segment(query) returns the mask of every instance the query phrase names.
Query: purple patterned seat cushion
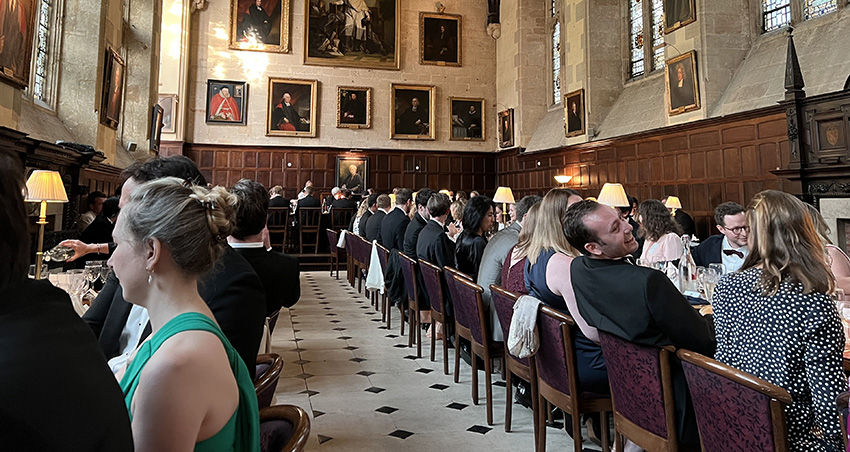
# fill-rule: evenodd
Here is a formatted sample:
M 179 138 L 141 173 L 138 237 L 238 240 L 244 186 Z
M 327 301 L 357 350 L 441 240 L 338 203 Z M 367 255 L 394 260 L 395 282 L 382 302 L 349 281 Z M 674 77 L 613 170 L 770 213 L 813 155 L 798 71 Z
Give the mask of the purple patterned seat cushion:
M 527 295 L 528 293 L 525 284 L 525 271 L 524 271 L 527 258 L 524 258 L 514 265 L 510 265 L 513 253 L 516 248 L 512 248 L 509 252 L 501 270 L 501 286 L 513 293 L 521 295 Z
M 683 367 L 692 399 L 705 452 L 737 451 L 760 452 L 774 451 L 773 426 L 770 414 L 770 399 L 766 396 L 715 373 L 686 362 L 682 362 Z
M 260 423 L 260 443 L 262 452 L 278 452 L 283 448 L 292 436 L 295 428 L 291 422 L 284 420 L 268 420 Z
M 560 320 L 541 313 L 538 317 L 539 348 L 535 358 L 535 364 L 539 378 L 553 388 L 565 394 L 570 395 L 569 379 L 563 333 Z
M 664 439 L 668 436 L 661 379 L 659 348 L 641 346 L 624 340 L 599 330 L 600 338 L 616 410 L 627 419 L 644 429 Z
M 484 336 L 481 330 L 481 323 L 479 313 L 478 302 L 475 290 L 465 284 L 455 283 L 455 290 L 452 294 L 456 319 L 463 326 L 470 329 L 473 339 L 482 345 Z
M 431 304 L 431 309 L 439 313 L 442 313 L 442 292 L 440 271 L 432 268 L 426 265 L 420 265 L 420 270 L 422 274 L 422 279 Z
M 505 339 L 509 337 L 509 330 L 513 315 L 513 310 L 514 300 L 504 296 L 497 292 L 493 291 L 491 294 L 492 305 L 496 311 Z M 519 358 L 507 352 L 512 359 L 525 366 L 529 366 L 529 362 L 528 358 Z
M 405 287 L 409 300 L 417 300 L 417 296 L 415 282 L 415 264 L 401 256 L 399 256 L 399 264 L 402 271 Z

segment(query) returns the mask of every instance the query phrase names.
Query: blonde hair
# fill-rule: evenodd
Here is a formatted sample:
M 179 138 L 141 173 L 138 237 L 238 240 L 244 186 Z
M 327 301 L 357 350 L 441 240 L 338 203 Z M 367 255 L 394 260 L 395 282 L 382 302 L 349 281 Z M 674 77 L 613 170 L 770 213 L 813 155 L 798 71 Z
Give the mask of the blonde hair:
M 187 183 L 178 178 L 168 177 L 144 183 L 134 190 L 127 205 L 121 211 L 122 226 L 134 242 L 139 243 L 155 238 L 171 251 L 172 258 L 177 266 L 184 274 L 196 276 L 208 272 L 224 252 L 227 245 L 225 239 L 232 232 L 236 197 L 220 186 L 209 189 Z
M 574 257 L 579 255 L 578 251 L 569 244 L 563 229 L 569 198 L 574 194 L 571 190 L 555 188 L 551 190 L 546 194 L 541 202 L 534 206 L 538 206 L 533 224 L 523 223 L 522 233 L 528 231 L 524 240 L 518 243 L 517 248 L 518 252 L 517 258 L 527 258 L 530 265 L 534 265 L 539 255 L 544 251 L 553 250 Z
M 360 204 L 355 216 L 356 218 L 360 218 L 366 211 L 369 207 L 368 202 L 368 198 L 364 198 Z
M 462 200 L 456 200 L 450 204 L 450 209 L 451 215 L 454 220 L 462 220 L 466 204 L 466 202 Z
M 823 242 L 807 209 L 802 201 L 786 193 L 774 190 L 767 190 L 761 192 L 754 197 L 747 211 L 747 218 L 750 229 L 749 239 L 750 251 L 742 266 L 741 271 L 758 266 L 762 267 L 762 275 L 759 284 L 762 296 L 771 296 L 777 293 L 782 282 L 800 285 L 803 295 L 814 292 L 831 293 L 835 286 L 835 280 L 830 268 Z

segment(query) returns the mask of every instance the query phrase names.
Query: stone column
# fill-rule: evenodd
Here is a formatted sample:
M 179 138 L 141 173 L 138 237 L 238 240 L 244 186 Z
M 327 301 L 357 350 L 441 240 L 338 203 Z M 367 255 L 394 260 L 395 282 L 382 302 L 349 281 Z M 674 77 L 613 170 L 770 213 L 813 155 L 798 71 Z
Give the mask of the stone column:
M 151 117 L 151 108 L 157 102 L 162 14 L 162 0 L 129 2 L 127 14 L 127 24 L 124 31 L 124 40 L 126 51 L 126 73 L 123 115 L 123 131 L 119 145 L 126 149 L 130 142 L 135 142 L 137 147 L 134 157 L 139 158 L 150 152 L 149 134 Z

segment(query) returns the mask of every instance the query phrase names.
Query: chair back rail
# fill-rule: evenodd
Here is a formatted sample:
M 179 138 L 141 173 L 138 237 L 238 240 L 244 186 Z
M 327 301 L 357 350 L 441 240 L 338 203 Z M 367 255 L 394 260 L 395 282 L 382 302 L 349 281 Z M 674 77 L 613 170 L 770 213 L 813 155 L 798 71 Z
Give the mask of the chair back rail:
M 332 229 L 339 231 L 348 228 L 350 222 L 355 213 L 355 208 L 331 208 L 331 219 Z
M 270 245 L 274 247 L 281 246 L 281 251 L 285 251 L 288 235 L 290 220 L 290 207 L 272 207 L 268 209 L 268 216 L 267 225 L 270 237 Z
M 326 229 L 326 234 L 329 241 L 329 248 L 331 256 L 335 258 L 339 258 L 339 249 L 337 246 L 339 239 L 339 233 L 332 229 Z
M 301 452 L 306 447 L 310 433 L 310 417 L 303 408 L 293 405 L 275 405 L 260 409 L 259 415 L 260 419 L 260 432 L 261 452 Z
M 788 451 L 784 407 L 792 403 L 792 398 L 785 389 L 700 354 L 686 350 L 678 350 L 677 355 L 682 361 L 682 365 L 693 403 L 704 451 L 711 452 L 742 450 L 757 452 Z
M 299 248 L 302 254 L 304 247 L 314 247 L 314 253 L 318 253 L 321 219 L 322 211 L 321 207 L 298 207 L 297 212 L 299 222 L 300 238 Z
M 277 384 L 284 365 L 283 359 L 277 354 L 269 353 L 271 354 L 262 354 L 257 356 L 256 365 L 258 371 L 254 383 L 255 391 L 258 398 L 258 404 L 260 408 L 271 406 Z

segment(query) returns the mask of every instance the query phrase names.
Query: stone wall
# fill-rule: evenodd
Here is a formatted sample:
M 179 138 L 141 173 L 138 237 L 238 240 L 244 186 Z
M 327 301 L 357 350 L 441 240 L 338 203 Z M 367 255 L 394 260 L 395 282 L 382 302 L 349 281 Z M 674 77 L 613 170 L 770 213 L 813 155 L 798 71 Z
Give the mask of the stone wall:
M 486 33 L 487 3 L 477 1 L 443 0 L 447 13 L 463 15 L 462 67 L 444 67 L 419 64 L 419 11 L 434 12 L 433 3 L 400 1 L 400 71 L 333 67 L 318 67 L 301 64 L 304 48 L 305 0 L 292 0 L 291 53 L 283 54 L 228 50 L 229 2 L 213 1 L 193 18 L 188 100 L 190 109 L 185 140 L 194 143 L 218 143 L 248 145 L 318 147 L 327 146 L 363 149 L 417 149 L 475 151 L 493 151 L 496 147 L 495 119 L 496 107 L 496 43 Z M 318 80 L 318 129 L 316 138 L 292 137 L 267 137 L 265 133 L 268 81 L 269 77 L 276 77 Z M 390 140 L 391 83 L 435 85 L 436 137 L 435 141 Z M 247 126 L 209 125 L 204 122 L 207 79 L 246 80 L 249 84 L 249 98 L 247 104 Z M 451 125 L 449 96 L 484 98 L 486 107 L 484 113 L 486 140 L 482 142 L 450 141 Z M 372 128 L 356 130 L 336 128 L 337 100 L 337 85 L 372 86 Z

